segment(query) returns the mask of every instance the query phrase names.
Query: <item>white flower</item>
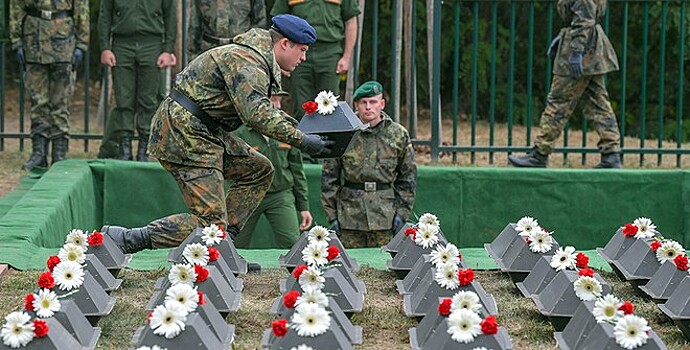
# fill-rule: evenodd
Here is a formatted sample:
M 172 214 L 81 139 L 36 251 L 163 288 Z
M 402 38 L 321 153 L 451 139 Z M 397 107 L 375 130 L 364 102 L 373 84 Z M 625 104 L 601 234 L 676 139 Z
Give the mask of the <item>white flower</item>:
M 468 343 L 473 341 L 477 335 L 481 334 L 481 328 L 480 324 L 482 320 L 475 312 L 465 309 L 459 309 L 450 313 L 447 320 L 448 326 L 447 332 L 450 334 L 452 339 L 457 342 L 464 343 Z
M 626 315 L 620 318 L 619 318 L 614 328 L 614 334 L 617 344 L 626 349 L 633 349 L 645 344 L 650 336 L 646 333 L 651 329 L 644 318 L 634 315 Z
M 302 250 L 302 257 L 306 264 L 310 266 L 314 265 L 319 266 L 325 265 L 328 261 L 327 257 L 328 255 L 327 249 L 329 244 L 325 241 L 310 241 L 308 245 Z
M 173 338 L 185 329 L 185 323 L 188 315 L 187 308 L 182 304 L 174 300 L 168 300 L 162 305 L 158 305 L 153 311 L 150 320 L 150 328 L 153 329 L 154 333 L 155 334 L 164 336 L 169 339 Z
M 663 264 L 664 262 L 669 261 L 673 262 L 676 256 L 684 254 L 684 248 L 677 242 L 672 240 L 668 240 L 663 242 L 661 246 L 657 249 L 656 253 L 656 257 L 659 262 Z
M 329 91 L 322 91 L 316 96 L 315 101 L 318 105 L 317 112 L 323 115 L 332 114 L 335 110 L 338 104 L 338 100 L 339 96 L 335 96 L 333 92 Z
M 436 269 L 435 276 L 435 281 L 442 287 L 451 290 L 458 288 L 459 284 L 458 273 L 460 268 L 455 264 L 449 263 L 443 265 Z
M 170 287 L 166 292 L 165 301 L 174 300 L 180 303 L 186 307 L 187 312 L 193 312 L 196 308 L 198 304 L 199 299 L 199 295 L 196 288 L 188 284 L 183 283 L 179 283 Z
M 575 269 L 576 265 L 576 259 L 575 248 L 571 246 L 566 246 L 565 248 L 561 247 L 557 250 L 551 260 L 550 266 L 559 271 L 567 269 Z
M 603 297 L 598 299 L 595 303 L 594 308 L 592 312 L 596 319 L 598 323 L 609 322 L 614 322 L 620 317 L 624 315 L 623 311 L 619 309 L 623 303 L 616 297 L 612 294 L 608 294 Z
M 6 321 L 0 332 L 4 344 L 13 348 L 17 348 L 25 346 L 34 338 L 34 326 L 32 322 L 29 322 L 31 317 L 26 312 L 21 311 L 11 313 L 5 317 Z
M 86 233 L 79 229 L 72 229 L 68 235 L 67 235 L 65 243 L 68 244 L 73 244 L 82 247 L 84 251 L 88 248 L 88 244 L 87 237 Z
M 296 347 L 293 347 L 289 350 L 314 350 L 313 348 L 304 344 L 302 344 Z
M 440 221 L 437 217 L 436 215 L 429 213 L 425 213 L 419 218 L 418 223 L 420 224 L 424 223 L 425 224 L 429 224 L 438 227 L 440 227 Z
M 530 241 L 529 246 L 530 250 L 535 253 L 544 253 L 548 252 L 552 249 L 553 239 L 551 233 L 538 230 L 532 232 L 529 237 Z
M 458 248 L 452 243 L 448 243 L 445 247 L 439 244 L 430 254 L 431 258 L 431 261 L 437 268 L 441 265 L 448 263 L 458 264 L 460 263 L 459 252 Z
M 580 276 L 574 283 L 574 289 L 576 294 L 581 300 L 586 301 L 592 301 L 596 299 L 601 296 L 602 290 L 602 286 L 595 278 L 587 276 Z
M 137 350 L 167 350 L 167 348 L 160 348 L 159 346 L 155 345 L 151 346 L 153 347 L 143 346 L 142 346 L 136 349 Z
M 39 289 L 38 294 L 34 293 L 33 295 L 34 299 L 32 305 L 35 312 L 38 317 L 44 318 L 48 318 L 53 316 L 55 312 L 60 311 L 61 305 L 57 297 L 56 293 L 48 289 Z
M 292 317 L 290 327 L 296 330 L 299 336 L 308 336 L 313 337 L 324 333 L 329 329 L 331 320 L 328 311 L 316 304 L 309 303 L 305 303 L 295 307 L 295 312 Z
M 202 238 L 206 245 L 210 247 L 211 246 L 218 244 L 222 241 L 223 237 L 223 232 L 216 224 L 212 224 L 206 227 L 202 231 Z
M 313 288 L 309 288 L 302 293 L 297 299 L 295 304 L 296 306 L 300 305 L 304 303 L 311 303 L 316 304 L 322 307 L 328 307 L 328 299 L 326 295 L 319 289 Z
M 526 237 L 530 235 L 534 232 L 540 232 L 541 229 L 536 219 L 528 216 L 524 216 L 517 222 L 515 230 L 518 232 L 520 236 Z
M 431 247 L 438 242 L 438 227 L 430 224 L 420 223 L 418 226 L 418 231 L 415 237 L 415 243 L 420 246 L 426 249 Z
M 654 237 L 658 232 L 655 225 L 652 222 L 650 218 L 641 217 L 634 220 L 633 225 L 638 226 L 638 231 L 635 235 L 635 238 L 641 238 L 645 239 Z
M 172 285 L 176 285 L 181 283 L 186 284 L 192 285 L 196 281 L 197 275 L 194 269 L 191 265 L 187 264 L 174 264 L 171 268 L 169 273 L 168 278 Z
M 58 256 L 61 261 L 69 261 L 74 262 L 79 264 L 83 264 L 86 258 L 84 249 L 82 246 L 70 243 L 66 243 L 59 251 Z
M 478 296 L 475 292 L 471 291 L 466 291 L 460 290 L 453 296 L 451 306 L 451 312 L 460 309 L 466 309 L 474 312 L 478 312 L 482 307 L 482 305 Z
M 207 247 L 199 243 L 193 243 L 186 246 L 183 251 L 183 255 L 187 262 L 193 265 L 199 265 L 204 266 L 208 264 L 209 260 L 209 255 Z
M 473 350 L 492 350 L 485 347 L 477 347 L 472 349 Z
M 82 268 L 78 263 L 70 261 L 63 261 L 56 265 L 52 273 L 52 275 L 56 284 L 60 290 L 66 290 L 68 291 L 80 287 L 83 283 L 85 274 Z
M 298 281 L 303 291 L 307 292 L 306 291 L 311 289 L 315 289 L 322 290 L 325 284 L 325 279 L 321 270 L 316 267 L 311 266 L 304 270 L 301 274 Z
M 309 242 L 316 241 L 326 241 L 326 242 L 330 241 L 330 231 L 326 228 L 322 226 L 317 225 L 310 229 L 308 233 L 308 238 Z

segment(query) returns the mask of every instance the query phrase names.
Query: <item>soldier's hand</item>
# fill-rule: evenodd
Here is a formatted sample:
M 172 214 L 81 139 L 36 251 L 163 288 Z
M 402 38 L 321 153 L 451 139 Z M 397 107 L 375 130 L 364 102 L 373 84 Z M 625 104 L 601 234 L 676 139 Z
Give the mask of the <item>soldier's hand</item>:
M 571 76 L 575 79 L 579 79 L 583 74 L 583 53 L 581 52 L 573 51 L 568 59 L 568 64 L 569 62 L 571 72 Z
M 75 49 L 72 56 L 71 62 L 73 70 L 76 70 L 80 65 L 83 59 L 84 53 L 81 49 L 77 48 L 75 48 Z
M 160 68 L 166 68 L 174 65 L 171 63 L 177 60 L 172 58 L 170 53 L 164 52 L 159 55 L 159 56 L 156 63 L 159 69 Z
M 20 47 L 21 48 L 18 48 L 16 52 L 17 56 L 17 58 L 21 66 L 24 67 L 26 62 L 25 58 L 25 54 L 24 49 Z
M 552 60 L 554 59 L 558 51 L 558 48 L 561 40 L 561 36 L 559 34 L 557 37 L 553 39 L 547 51 L 547 56 Z
M 331 228 L 336 234 L 336 235 L 340 235 L 340 230 L 339 221 L 336 219 L 335 219 L 330 222 Z
M 313 219 L 312 215 L 311 215 L 310 211 L 306 210 L 308 211 L 301 211 L 300 213 L 301 219 L 302 219 L 299 227 L 302 231 L 306 230 L 312 225 Z
M 393 234 L 397 234 L 403 226 L 404 225 L 404 221 L 402 217 L 401 216 L 396 214 L 394 217 L 393 222 Z
M 109 67 L 112 67 L 116 66 L 116 58 L 114 54 L 111 50 L 103 50 L 101 54 L 101 63 Z
M 340 74 L 345 73 L 348 71 L 350 62 L 350 59 L 343 56 L 337 63 L 336 74 Z
M 335 143 L 335 141 L 329 139 L 325 136 L 321 136 L 313 134 L 306 134 L 302 142 L 298 147 L 301 151 L 307 154 L 312 156 L 321 155 L 327 155 L 331 153 L 331 148 Z

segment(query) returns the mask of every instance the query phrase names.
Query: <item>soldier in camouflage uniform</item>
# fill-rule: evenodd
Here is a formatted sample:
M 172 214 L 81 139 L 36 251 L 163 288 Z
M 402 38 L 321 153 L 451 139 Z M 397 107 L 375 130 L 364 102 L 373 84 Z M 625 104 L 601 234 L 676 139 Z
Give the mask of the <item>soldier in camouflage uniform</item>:
M 284 112 L 273 107 L 270 101 L 270 91 L 279 89 L 279 69 L 290 71 L 306 59 L 307 46 L 315 41 L 316 33 L 306 21 L 294 16 L 286 15 L 274 18 L 272 30 L 254 29 L 235 37 L 235 44 L 218 47 L 204 52 L 176 76 L 176 86 L 158 108 L 152 123 L 149 151 L 176 180 L 189 211 L 156 220 L 145 227 L 130 229 L 114 226 L 104 226 L 101 231 L 113 238 L 123 251 L 129 253 L 148 248 L 174 247 L 178 245 L 196 228 L 215 224 L 224 228 L 233 240 L 269 189 L 272 180 L 273 168 L 269 160 L 231 132 L 244 124 L 264 135 L 299 148 L 307 154 L 328 154 L 333 141 L 323 139 L 317 135 L 305 134 L 295 128 L 296 122 Z M 227 192 L 223 191 L 225 179 L 234 182 Z
M 369 123 L 369 128 L 356 132 L 341 159 L 328 159 L 323 164 L 321 201 L 328 220 L 346 248 L 379 247 L 388 243 L 392 235 L 400 229 L 411 213 L 415 198 L 417 172 L 414 157 L 414 152 L 408 132 L 405 128 L 391 119 L 383 110 L 385 103 L 381 83 L 370 81 L 361 85 L 353 95 L 358 116 L 363 123 Z
M 583 114 L 592 121 L 600 138 L 598 145 L 601 155 L 601 161 L 596 168 L 622 168 L 620 157 L 620 135 L 615 114 L 611 106 L 605 84 L 605 73 L 618 70 L 618 63 L 616 54 L 601 26 L 596 23 L 597 18 L 604 16 L 607 4 L 606 0 L 558 0 L 557 7 L 560 16 L 571 25 L 563 28 L 549 48 L 549 55 L 555 55 L 552 85 L 541 120 L 541 129 L 533 148 L 526 156 L 509 156 L 509 162 L 516 167 L 546 167 L 548 155 L 553 151 L 554 144 L 570 117 L 580 98 L 584 98 L 583 105 Z
M 35 166 L 47 167 L 48 141 L 52 140 L 52 163 L 65 159 L 68 146 L 70 113 L 69 108 L 76 78 L 76 70 L 80 64 L 88 48 L 89 38 L 89 2 L 85 0 L 12 0 L 10 7 L 10 40 L 25 73 L 25 82 L 31 101 L 31 127 L 32 153 L 28 161 L 23 165 L 23 169 L 29 170 Z

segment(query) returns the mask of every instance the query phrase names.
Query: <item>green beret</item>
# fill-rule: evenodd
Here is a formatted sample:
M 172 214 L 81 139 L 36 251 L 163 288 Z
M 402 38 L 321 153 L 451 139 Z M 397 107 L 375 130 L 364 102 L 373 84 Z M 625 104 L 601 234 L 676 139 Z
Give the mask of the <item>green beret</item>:
M 383 87 L 379 82 L 375 81 L 367 81 L 358 87 L 355 91 L 353 95 L 353 100 L 356 101 L 364 97 L 370 97 L 382 94 L 383 92 Z

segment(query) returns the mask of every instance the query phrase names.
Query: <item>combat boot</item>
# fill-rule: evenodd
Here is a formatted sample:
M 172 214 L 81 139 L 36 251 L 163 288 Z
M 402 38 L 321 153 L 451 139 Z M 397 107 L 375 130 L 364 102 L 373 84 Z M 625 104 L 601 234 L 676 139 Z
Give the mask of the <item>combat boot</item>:
M 623 167 L 621 162 L 620 153 L 611 153 L 607 154 L 601 154 L 601 162 L 594 167 L 596 169 L 617 168 L 621 168 Z
M 118 159 L 123 160 L 132 160 L 132 150 L 131 139 L 128 137 L 122 137 L 120 140 L 120 145 Z
M 68 140 L 65 136 L 61 136 L 52 140 L 52 150 L 51 154 L 52 162 L 51 164 L 64 160 L 67 152 L 68 146 Z
M 123 253 L 128 254 L 134 253 L 146 249 L 152 249 L 150 236 L 147 227 L 135 228 L 130 229 L 118 226 L 112 226 L 106 225 L 101 228 L 101 233 L 108 235 L 121 250 Z
M 516 167 L 535 167 L 546 168 L 548 160 L 548 155 L 543 155 L 535 149 L 531 149 L 526 155 L 520 156 L 508 156 L 508 160 L 510 164 Z
M 22 169 L 25 170 L 30 170 L 35 167 L 47 167 L 47 159 L 48 139 L 40 135 L 33 135 L 32 138 L 32 153 L 29 159 L 23 164 Z
M 144 137 L 140 136 L 138 144 L 137 157 L 137 161 L 143 162 L 147 162 L 148 161 L 147 152 L 148 141 L 148 137 Z

